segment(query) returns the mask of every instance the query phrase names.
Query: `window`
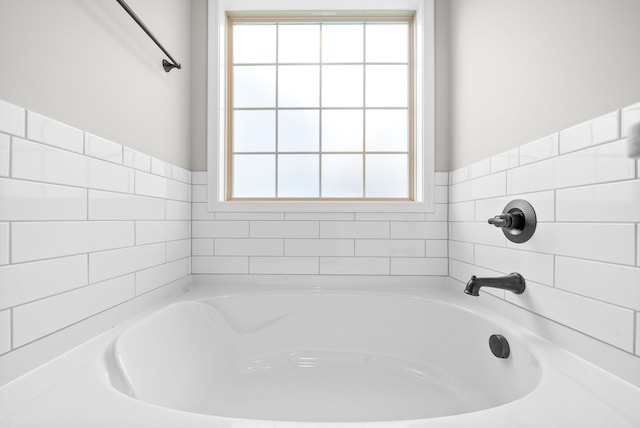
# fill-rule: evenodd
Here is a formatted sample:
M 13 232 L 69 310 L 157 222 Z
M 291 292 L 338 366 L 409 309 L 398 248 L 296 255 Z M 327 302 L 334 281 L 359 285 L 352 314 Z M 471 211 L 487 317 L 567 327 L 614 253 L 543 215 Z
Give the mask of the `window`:
M 414 5 L 401 11 L 292 11 L 283 4 L 286 11 L 251 12 L 251 0 L 210 0 L 210 81 L 209 208 L 213 210 L 316 211 L 431 211 L 433 206 L 433 140 L 432 43 L 425 43 L 425 34 L 432 34 L 432 29 L 425 30 L 426 4 L 432 5 L 429 0 L 388 0 L 389 6 Z M 313 8 L 327 1 L 306 0 L 295 2 Z M 353 1 L 343 0 L 344 8 Z
M 351 18 L 318 20 L 314 18 L 282 19 L 231 16 L 227 49 L 231 56 L 227 72 L 230 82 L 227 98 L 229 116 L 227 142 L 229 176 L 226 192 L 229 199 L 353 199 L 412 200 L 412 137 L 413 109 L 411 105 L 412 72 L 411 59 L 412 17 L 359 20 Z

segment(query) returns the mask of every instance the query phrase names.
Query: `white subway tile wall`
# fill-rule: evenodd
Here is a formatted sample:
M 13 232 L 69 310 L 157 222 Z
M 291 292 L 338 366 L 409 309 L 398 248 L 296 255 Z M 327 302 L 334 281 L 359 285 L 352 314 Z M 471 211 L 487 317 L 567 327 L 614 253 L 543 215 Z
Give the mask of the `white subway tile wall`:
M 490 175 L 483 176 L 477 173 L 487 160 L 451 172 L 449 176 L 449 274 L 462 288 L 472 275 L 493 276 L 519 272 L 527 279 L 527 290 L 521 295 L 488 288 L 485 292 L 609 345 L 618 352 L 640 355 L 640 225 L 640 183 L 638 179 L 637 162 L 627 156 L 625 135 L 628 125 L 640 121 L 640 103 L 518 147 L 520 159 L 509 161 L 499 157 Z M 512 199 L 525 199 L 532 203 L 539 222 L 536 232 L 529 242 L 518 244 L 506 240 L 501 230 L 487 224 L 487 219 L 502 212 L 505 205 Z
M 124 147 L 116 143 L 0 100 L 0 355 L 22 348 L 39 339 L 177 280 L 189 278 L 191 266 L 191 172 Z
M 326 276 L 337 275 L 358 276 L 365 275 L 388 276 L 435 276 L 446 277 L 448 273 L 448 254 L 447 201 L 448 173 L 435 173 L 437 199 L 434 213 L 409 213 L 341 212 L 337 213 L 291 212 L 252 213 L 248 212 L 208 212 L 206 206 L 206 172 L 193 172 L 192 270 L 194 275 L 223 274 L 258 275 L 305 275 Z M 489 164 L 483 167 L 489 174 Z

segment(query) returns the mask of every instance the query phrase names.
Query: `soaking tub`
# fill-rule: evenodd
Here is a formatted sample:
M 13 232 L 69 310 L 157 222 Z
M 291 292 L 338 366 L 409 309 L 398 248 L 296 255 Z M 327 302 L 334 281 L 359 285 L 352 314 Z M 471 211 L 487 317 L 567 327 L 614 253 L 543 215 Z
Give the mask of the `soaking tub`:
M 325 428 L 378 426 L 383 427 L 640 427 L 640 390 L 491 313 L 483 312 L 474 299 L 448 287 L 409 292 L 391 291 L 284 290 L 232 292 L 205 286 L 194 293 L 98 338 L 41 369 L 42 389 L 30 399 L 8 398 L 12 387 L 25 396 L 18 383 L 38 384 L 36 372 L 0 391 L 0 401 L 7 398 L 13 407 L 0 404 L 0 421 L 10 427 L 35 426 L 96 427 L 321 427 Z M 495 357 L 488 344 L 491 335 L 501 335 L 509 342 L 508 358 Z

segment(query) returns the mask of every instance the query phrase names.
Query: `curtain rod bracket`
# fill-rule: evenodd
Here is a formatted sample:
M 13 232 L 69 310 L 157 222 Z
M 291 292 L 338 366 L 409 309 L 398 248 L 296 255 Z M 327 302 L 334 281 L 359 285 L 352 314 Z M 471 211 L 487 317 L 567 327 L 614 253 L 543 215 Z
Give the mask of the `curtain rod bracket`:
M 128 5 L 124 0 L 116 0 L 122 7 L 141 28 L 162 51 L 171 61 L 171 62 L 163 58 L 162 65 L 166 73 L 174 68 L 181 69 L 181 65 L 174 59 L 160 43 L 150 31 L 148 28 Z

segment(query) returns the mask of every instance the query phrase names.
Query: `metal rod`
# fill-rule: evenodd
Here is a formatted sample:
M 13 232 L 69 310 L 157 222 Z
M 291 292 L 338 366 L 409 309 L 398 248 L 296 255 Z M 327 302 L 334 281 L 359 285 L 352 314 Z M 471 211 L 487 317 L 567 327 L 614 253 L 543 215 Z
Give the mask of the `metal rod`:
M 171 63 L 164 58 L 162 62 L 164 70 L 167 72 L 174 68 L 181 69 L 181 64 L 177 63 L 177 62 L 160 43 L 136 14 L 128 5 L 124 0 L 116 0 L 131 17 L 162 51 L 171 61 Z

